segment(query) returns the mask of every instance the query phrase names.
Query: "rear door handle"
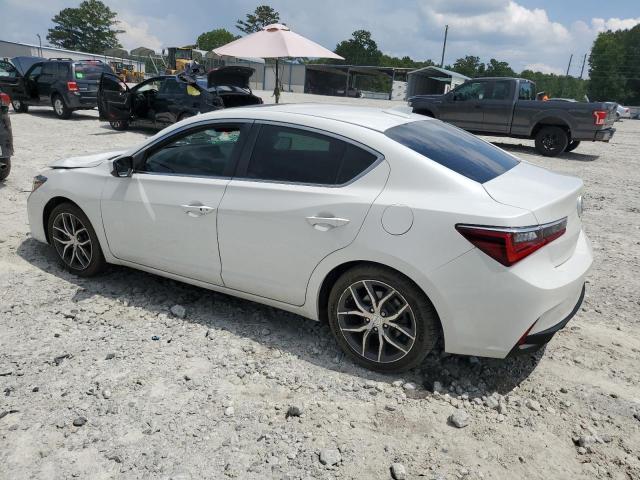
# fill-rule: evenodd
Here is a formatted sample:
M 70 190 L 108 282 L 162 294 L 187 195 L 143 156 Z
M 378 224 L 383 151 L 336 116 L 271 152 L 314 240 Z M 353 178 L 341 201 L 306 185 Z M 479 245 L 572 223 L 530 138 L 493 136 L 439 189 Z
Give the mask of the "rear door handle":
M 311 225 L 318 230 L 322 231 L 326 231 L 335 228 L 348 224 L 350 221 L 349 219 L 334 217 L 325 217 L 311 216 L 306 218 L 307 222 Z
M 204 205 L 181 205 L 181 206 L 186 214 L 192 217 L 198 217 L 206 215 L 214 211 L 215 208 Z

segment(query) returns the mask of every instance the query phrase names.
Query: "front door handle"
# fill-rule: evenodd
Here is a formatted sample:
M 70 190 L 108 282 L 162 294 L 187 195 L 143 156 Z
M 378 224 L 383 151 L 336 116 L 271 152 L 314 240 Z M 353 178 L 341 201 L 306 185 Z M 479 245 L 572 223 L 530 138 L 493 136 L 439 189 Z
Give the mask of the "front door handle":
M 206 215 L 214 211 L 215 208 L 204 205 L 181 205 L 185 213 L 191 217 L 198 217 Z
M 334 217 L 327 217 L 311 216 L 306 218 L 307 222 L 311 225 L 318 230 L 323 231 L 327 231 L 331 229 L 346 225 L 351 221 L 349 219 Z

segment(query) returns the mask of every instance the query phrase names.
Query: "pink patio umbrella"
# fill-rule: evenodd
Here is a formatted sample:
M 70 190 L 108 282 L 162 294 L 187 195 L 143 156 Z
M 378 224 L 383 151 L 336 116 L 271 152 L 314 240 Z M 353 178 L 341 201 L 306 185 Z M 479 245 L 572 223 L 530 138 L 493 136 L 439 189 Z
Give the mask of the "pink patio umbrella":
M 276 58 L 276 86 L 274 92 L 278 104 L 280 94 L 278 64 L 280 58 L 292 57 L 297 58 L 302 57 L 344 59 L 340 56 L 316 43 L 290 30 L 286 25 L 278 24 L 272 24 L 265 27 L 261 31 L 250 34 L 213 50 L 216 54 L 237 57 Z

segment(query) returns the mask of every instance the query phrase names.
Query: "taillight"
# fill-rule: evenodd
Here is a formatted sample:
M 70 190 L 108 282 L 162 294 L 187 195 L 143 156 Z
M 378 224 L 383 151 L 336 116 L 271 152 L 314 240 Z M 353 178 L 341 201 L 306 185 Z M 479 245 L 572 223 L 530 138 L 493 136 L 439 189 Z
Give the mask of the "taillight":
M 594 121 L 595 125 L 604 125 L 607 115 L 607 111 L 601 111 L 595 110 L 597 111 L 593 111 Z
M 79 90 L 77 83 L 74 81 L 68 81 L 67 83 L 67 87 L 70 92 L 75 92 Z
M 460 233 L 471 243 L 486 254 L 497 261 L 506 266 L 511 266 L 563 235 L 566 231 L 567 221 L 566 217 L 560 220 L 543 225 L 528 227 L 496 227 L 458 224 L 455 228 Z
M 6 93 L 0 92 L 0 106 L 4 107 L 8 107 L 10 103 L 10 98 Z

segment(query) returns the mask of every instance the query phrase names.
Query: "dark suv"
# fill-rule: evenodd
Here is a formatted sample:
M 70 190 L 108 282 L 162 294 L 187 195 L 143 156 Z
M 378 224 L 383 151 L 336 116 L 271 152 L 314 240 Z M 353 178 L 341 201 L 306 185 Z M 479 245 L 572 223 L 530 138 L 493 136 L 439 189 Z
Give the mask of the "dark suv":
M 73 60 L 68 58 L 48 59 L 38 59 L 34 62 L 27 62 L 23 56 L 7 61 L 0 61 L 0 87 L 11 97 L 14 110 L 21 113 L 28 111 L 29 106 L 52 106 L 57 117 L 65 119 L 71 116 L 72 110 L 91 109 L 97 107 L 97 92 L 99 79 L 103 72 L 114 73 L 108 65 L 99 60 Z M 25 69 L 20 66 L 30 63 L 29 67 Z

